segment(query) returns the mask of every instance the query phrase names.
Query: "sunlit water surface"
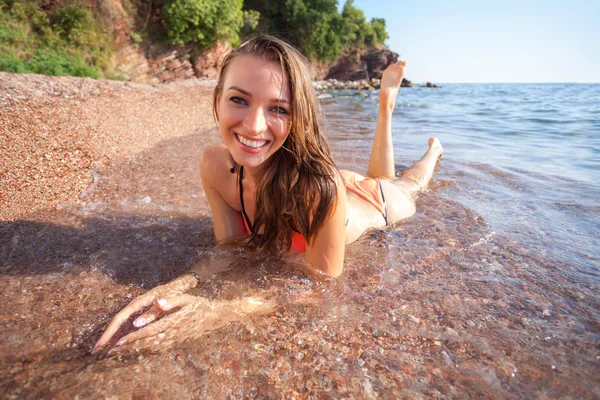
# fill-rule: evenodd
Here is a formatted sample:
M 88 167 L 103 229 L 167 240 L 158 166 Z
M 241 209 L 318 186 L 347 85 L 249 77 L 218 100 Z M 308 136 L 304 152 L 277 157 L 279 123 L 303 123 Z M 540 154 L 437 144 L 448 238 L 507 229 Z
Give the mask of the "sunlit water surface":
M 134 297 L 187 271 L 193 264 L 215 265 L 224 255 L 213 248 L 211 213 L 199 182 L 197 163 L 203 148 L 219 140 L 214 130 L 168 140 L 145 152 L 95 173 L 95 183 L 82 195 L 85 205 L 64 205 L 61 210 L 47 210 L 10 223 L 0 223 L 1 300 L 0 395 L 8 398 L 73 397 L 174 398 L 354 397 L 459 398 L 599 398 L 600 346 L 600 182 L 596 177 L 600 160 L 600 85 L 447 85 L 440 89 L 403 89 L 397 103 L 393 128 L 398 172 L 421 157 L 430 136 L 439 136 L 446 149 L 429 190 L 418 198 L 417 215 L 389 229 L 372 233 L 347 248 L 344 276 L 321 286 L 305 278 L 295 259 L 274 260 L 243 251 L 230 268 L 218 268 L 193 293 L 220 302 L 253 295 L 276 301 L 280 309 L 268 315 L 236 317 L 225 327 L 183 341 L 171 348 L 113 357 L 90 355 L 90 350 L 112 316 Z M 339 92 L 322 95 L 327 117 L 330 142 L 340 167 L 365 172 L 376 118 L 377 92 Z

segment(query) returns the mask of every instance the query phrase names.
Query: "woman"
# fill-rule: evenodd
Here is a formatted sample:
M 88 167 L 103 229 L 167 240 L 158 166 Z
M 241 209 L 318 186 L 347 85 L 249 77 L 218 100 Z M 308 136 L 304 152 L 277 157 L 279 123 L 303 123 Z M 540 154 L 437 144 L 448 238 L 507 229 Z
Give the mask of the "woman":
M 433 137 L 429 142 L 429 148 L 421 160 L 395 179 L 394 160 L 391 132 L 391 120 L 397 94 L 404 75 L 406 62 L 400 61 L 386 68 L 381 80 L 379 113 L 367 177 L 348 171 L 338 171 L 333 161 L 324 135 L 321 108 L 314 92 L 307 63 L 302 55 L 285 42 L 269 36 L 260 36 L 243 43 L 224 59 L 213 99 L 213 111 L 224 144 L 206 149 L 200 162 L 202 184 L 214 216 L 214 231 L 218 244 L 243 241 L 257 245 L 262 251 L 304 253 L 309 272 L 333 276 L 341 275 L 343 267 L 345 245 L 353 242 L 368 229 L 380 228 L 411 216 L 415 211 L 415 196 L 430 180 L 437 160 L 442 154 L 441 143 Z M 160 335 L 164 337 L 173 326 L 198 313 L 199 308 L 208 309 L 206 300 L 181 294 L 197 284 L 201 271 L 193 271 L 167 284 L 160 286 L 137 298 L 115 317 L 95 347 L 94 352 L 106 347 L 112 337 L 129 317 L 147 307 L 152 307 L 133 322 L 135 327 L 147 326 L 126 336 L 117 343 L 117 347 Z M 251 299 L 238 308 L 243 312 L 260 310 L 262 303 Z M 163 312 L 180 307 L 178 312 L 149 325 Z

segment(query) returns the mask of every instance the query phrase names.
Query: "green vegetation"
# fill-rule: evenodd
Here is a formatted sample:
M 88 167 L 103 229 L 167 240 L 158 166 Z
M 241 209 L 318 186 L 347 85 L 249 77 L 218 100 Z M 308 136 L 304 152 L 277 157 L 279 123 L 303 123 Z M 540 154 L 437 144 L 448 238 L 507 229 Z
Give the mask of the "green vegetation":
M 146 14 L 146 18 L 135 20 L 136 9 L 130 10 L 132 27 L 138 27 L 129 33 L 132 43 L 152 42 L 189 46 L 193 52 L 212 45 L 218 40 L 237 45 L 241 38 L 258 33 L 268 33 L 283 38 L 298 48 L 312 60 L 329 61 L 350 50 L 384 46 L 387 36 L 384 18 L 375 18 L 368 22 L 363 12 L 353 5 L 353 0 L 347 0 L 340 14 L 336 0 L 136 0 L 135 4 Z M 87 0 L 0 0 L 0 71 L 28 73 L 98 77 L 110 77 L 113 40 L 109 26 L 104 33 L 99 21 L 104 15 L 95 15 L 88 6 L 91 2 Z M 102 13 L 102 0 L 96 0 L 96 10 Z
M 242 28 L 244 21 L 242 9 L 243 0 L 165 0 L 163 7 L 163 14 L 167 27 L 167 32 L 173 43 L 180 44 L 187 42 L 196 42 L 203 46 L 211 45 L 217 40 L 225 40 L 237 46 L 239 39 L 238 32 Z
M 80 1 L 67 1 L 62 6 L 49 10 L 44 10 L 36 0 L 0 0 L 0 71 L 54 75 L 84 76 L 97 78 L 110 69 L 111 41 L 102 31 L 91 11 Z
M 353 0 L 347 0 L 340 15 L 337 9 L 337 0 L 246 0 L 245 9 L 259 11 L 261 18 L 256 31 L 269 33 L 282 37 L 300 49 L 311 59 L 326 61 L 334 60 L 342 53 L 355 48 L 378 47 L 383 46 L 388 36 L 385 30 L 385 20 L 381 18 L 375 18 L 367 22 L 363 11 L 353 6 Z
M 244 37 L 254 33 L 269 33 L 284 38 L 305 53 L 309 58 L 325 61 L 336 59 L 340 53 L 355 48 L 375 47 L 383 45 L 388 36 L 385 30 L 385 19 L 375 18 L 368 23 L 363 12 L 355 7 L 352 0 L 347 0 L 340 14 L 337 8 L 337 0 L 248 0 L 244 2 L 240 0 L 164 0 L 162 11 L 168 35 L 172 43 L 179 44 L 192 42 L 205 46 L 211 45 L 217 40 L 229 41 L 234 47 L 239 41 L 239 36 Z

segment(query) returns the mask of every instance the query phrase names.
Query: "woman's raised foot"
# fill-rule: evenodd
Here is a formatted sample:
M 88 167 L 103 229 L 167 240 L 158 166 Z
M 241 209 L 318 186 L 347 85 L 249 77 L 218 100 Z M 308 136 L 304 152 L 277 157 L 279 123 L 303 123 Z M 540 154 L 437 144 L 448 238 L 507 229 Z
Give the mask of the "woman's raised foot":
M 438 154 L 437 157 L 438 159 L 442 157 L 443 153 L 443 147 L 439 139 L 435 137 L 431 137 L 428 142 L 430 151 L 432 151 Z
M 388 66 L 382 75 L 380 86 L 379 98 L 382 105 L 394 106 L 399 89 L 405 74 L 405 70 L 407 65 L 406 61 L 400 60 Z

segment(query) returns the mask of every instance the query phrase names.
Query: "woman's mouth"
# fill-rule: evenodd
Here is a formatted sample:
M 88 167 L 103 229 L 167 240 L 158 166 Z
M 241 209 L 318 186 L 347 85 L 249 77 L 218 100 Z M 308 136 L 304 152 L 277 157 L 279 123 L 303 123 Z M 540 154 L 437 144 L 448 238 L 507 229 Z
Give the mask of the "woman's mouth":
M 262 147 L 266 146 L 270 141 L 268 140 L 251 140 L 240 135 L 236 134 L 235 135 L 236 139 L 242 144 L 242 149 L 249 152 L 254 153 L 258 153 Z

